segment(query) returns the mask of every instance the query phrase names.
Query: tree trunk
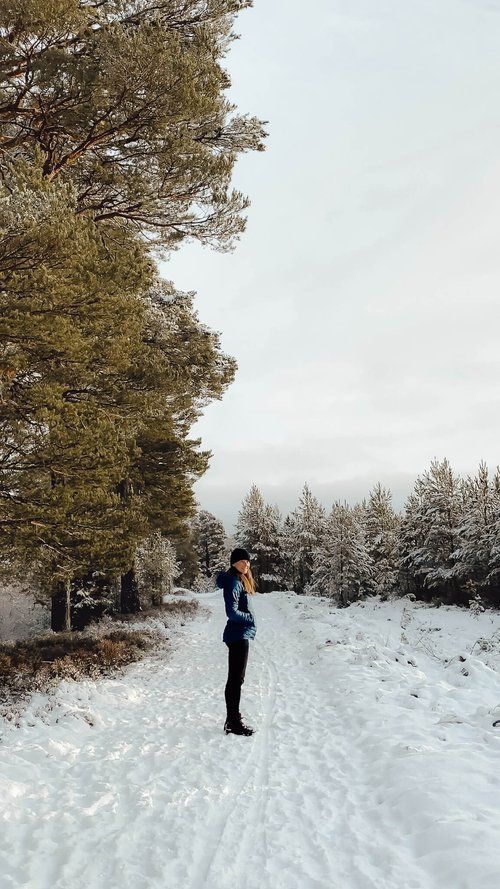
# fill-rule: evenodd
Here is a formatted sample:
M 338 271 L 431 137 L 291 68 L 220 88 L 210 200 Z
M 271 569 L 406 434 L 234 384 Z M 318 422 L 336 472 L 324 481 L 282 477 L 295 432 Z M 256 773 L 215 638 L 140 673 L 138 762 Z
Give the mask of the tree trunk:
M 70 578 L 66 579 L 52 580 L 51 601 L 51 627 L 54 632 L 66 632 L 71 631 L 71 589 Z M 64 484 L 64 479 L 58 479 L 51 468 L 50 473 L 50 480 L 51 488 L 55 488 L 59 484 Z M 56 568 L 54 564 L 53 570 Z
M 86 576 L 81 579 L 81 586 L 89 588 L 90 585 L 93 590 L 92 601 L 86 602 L 85 604 L 79 603 L 78 608 L 73 583 L 71 586 L 71 594 L 70 596 L 71 608 L 70 614 L 72 630 L 82 631 L 93 621 L 97 621 L 101 619 L 107 607 L 107 603 L 102 602 L 102 598 L 108 598 L 112 590 L 112 580 L 104 574 L 97 574 L 91 571 Z
M 131 569 L 121 576 L 120 583 L 120 612 L 124 614 L 132 614 L 141 611 L 141 607 L 134 565 L 132 565 Z M 130 478 L 125 478 L 118 484 L 118 492 L 121 498 L 124 503 L 129 503 L 133 493 L 133 487 Z
M 121 576 L 121 588 L 120 611 L 125 614 L 132 613 L 136 613 L 142 610 L 139 597 L 138 587 L 135 574 L 135 569 L 131 568 L 127 573 Z
M 70 606 L 70 584 L 69 580 L 60 580 L 56 582 L 51 602 L 51 629 L 57 632 L 66 632 L 71 631 Z

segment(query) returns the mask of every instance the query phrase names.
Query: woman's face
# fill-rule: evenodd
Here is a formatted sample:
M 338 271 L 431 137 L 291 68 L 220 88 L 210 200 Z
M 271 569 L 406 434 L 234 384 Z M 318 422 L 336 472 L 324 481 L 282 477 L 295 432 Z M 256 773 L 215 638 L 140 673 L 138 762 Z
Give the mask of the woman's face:
M 250 564 L 251 563 L 247 560 L 242 559 L 234 563 L 234 567 L 241 573 L 243 574 L 247 574 Z

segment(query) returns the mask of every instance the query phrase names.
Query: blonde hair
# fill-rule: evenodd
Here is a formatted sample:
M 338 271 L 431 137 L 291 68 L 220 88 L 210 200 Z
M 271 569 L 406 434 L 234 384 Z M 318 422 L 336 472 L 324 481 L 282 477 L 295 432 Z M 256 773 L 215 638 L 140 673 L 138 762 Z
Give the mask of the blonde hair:
M 254 594 L 256 590 L 255 580 L 252 574 L 250 566 L 249 565 L 247 574 L 243 574 L 238 571 L 233 565 L 231 570 L 233 570 L 235 574 L 242 583 L 247 593 Z

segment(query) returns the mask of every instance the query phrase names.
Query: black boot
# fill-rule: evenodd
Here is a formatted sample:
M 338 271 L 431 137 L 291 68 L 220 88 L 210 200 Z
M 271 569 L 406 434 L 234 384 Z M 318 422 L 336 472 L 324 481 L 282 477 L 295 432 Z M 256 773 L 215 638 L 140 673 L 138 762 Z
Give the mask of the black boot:
M 254 729 L 247 725 L 243 723 L 240 716 L 234 719 L 227 718 L 224 725 L 224 730 L 226 734 L 231 733 L 248 736 L 254 734 Z

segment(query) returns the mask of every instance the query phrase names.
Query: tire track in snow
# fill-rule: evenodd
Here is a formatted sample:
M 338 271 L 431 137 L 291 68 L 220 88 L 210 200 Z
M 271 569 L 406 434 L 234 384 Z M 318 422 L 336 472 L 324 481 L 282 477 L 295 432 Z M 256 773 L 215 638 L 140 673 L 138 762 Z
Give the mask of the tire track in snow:
M 230 745 L 228 756 L 234 755 L 236 745 L 246 744 L 250 747 L 243 770 L 236 784 L 230 788 L 231 800 L 224 804 L 219 803 L 217 816 L 210 831 L 215 837 L 210 847 L 201 851 L 194 865 L 189 884 L 191 889 L 222 889 L 221 876 L 232 886 L 236 878 L 239 889 L 243 889 L 241 874 L 252 843 L 249 825 L 253 825 L 258 814 L 259 802 L 262 793 L 261 782 L 268 769 L 268 729 L 274 706 L 273 689 L 273 669 L 267 665 L 268 678 L 263 721 L 256 733 L 250 738 L 228 735 L 224 737 L 224 742 Z M 243 823 L 245 827 L 245 837 L 242 843 L 241 836 Z
M 275 722 L 270 753 L 270 790 L 269 803 L 262 824 L 262 847 L 258 853 L 266 852 L 267 867 L 260 877 L 254 873 L 249 889 L 262 885 L 294 889 L 298 887 L 329 887 L 332 883 L 332 864 L 327 842 L 318 829 L 318 815 L 330 781 L 329 769 L 320 769 L 325 758 L 321 739 L 324 734 L 325 711 L 317 705 L 315 676 L 310 667 L 316 649 L 310 645 L 310 640 L 298 635 L 296 621 L 290 621 L 290 613 L 284 614 L 274 601 L 268 600 L 271 612 L 269 649 L 279 653 L 279 668 L 274 663 L 271 653 L 269 659 L 277 674 L 276 686 L 280 701 L 275 706 Z
M 254 853 L 255 867 L 247 870 L 243 889 L 328 889 L 336 885 L 351 889 L 373 889 L 370 870 L 365 874 L 363 864 L 363 842 L 359 842 L 355 825 L 366 826 L 360 813 L 356 790 L 364 782 L 338 707 L 338 697 L 335 687 L 338 679 L 334 672 L 326 685 L 318 657 L 317 643 L 302 621 L 297 623 L 287 603 L 269 599 L 265 604 L 268 615 L 264 647 L 270 669 L 274 668 L 276 676 L 273 705 L 274 717 L 268 752 L 267 799 L 262 811 Z M 277 666 L 273 659 L 274 651 L 279 659 Z
M 418 863 L 407 859 L 402 850 L 387 842 L 387 836 L 371 798 L 372 777 L 367 770 L 373 766 L 364 749 L 365 736 L 359 729 L 363 719 L 364 688 L 353 684 L 348 677 L 339 673 L 335 661 L 325 661 L 318 652 L 317 638 L 299 612 L 300 625 L 293 618 L 287 601 L 272 602 L 273 609 L 285 619 L 288 650 L 281 646 L 287 657 L 287 695 L 283 702 L 283 721 L 276 713 L 276 726 L 281 728 L 276 767 L 285 776 L 287 763 L 291 787 L 272 794 L 272 813 L 275 823 L 288 823 L 294 833 L 286 838 L 286 847 L 295 856 L 292 862 L 284 856 L 279 836 L 271 849 L 271 868 L 266 885 L 275 889 L 327 889 L 337 886 L 347 889 L 370 889 L 383 885 L 390 889 L 434 889 L 434 884 L 423 882 Z
M 262 722 L 259 732 L 261 736 L 260 743 L 260 753 L 255 776 L 255 791 L 245 821 L 245 828 L 234 863 L 233 869 L 238 877 L 238 886 L 242 889 L 246 889 L 249 874 L 251 870 L 249 863 L 256 849 L 260 863 L 267 861 L 266 817 L 266 810 L 269 797 L 270 751 L 270 737 L 272 729 L 272 722 L 275 711 L 276 691 L 278 680 L 278 671 L 273 660 L 269 659 L 266 665 L 268 676 L 268 692 L 264 709 Z M 261 846 L 256 842 L 259 832 L 261 836 Z
M 241 794 L 251 775 L 253 766 L 250 753 L 247 759 L 247 766 L 237 784 L 231 791 L 232 799 L 226 804 L 219 803 L 218 807 L 221 812 L 210 826 L 210 832 L 215 838 L 209 848 L 204 848 L 199 855 L 193 866 L 193 872 L 190 877 L 190 889 L 203 889 L 209 885 L 210 875 L 216 861 L 219 850 L 224 847 L 224 843 L 227 839 L 226 835 L 231 825 L 231 818 L 238 805 Z
M 265 826 L 265 812 L 269 795 L 269 742 L 275 707 L 278 672 L 275 664 L 269 654 L 269 647 L 259 645 L 256 652 L 263 655 L 266 679 L 261 721 L 255 734 L 249 739 L 229 735 L 225 738 L 232 747 L 250 742 L 251 749 L 245 763 L 244 773 L 232 791 L 234 799 L 226 805 L 217 820 L 214 832 L 218 834 L 211 847 L 202 852 L 191 875 L 190 889 L 221 889 L 225 886 L 245 889 L 249 871 L 249 864 L 256 847 L 256 833 Z M 258 859 L 264 863 L 267 858 L 265 831 L 261 834 L 263 842 L 258 847 Z

